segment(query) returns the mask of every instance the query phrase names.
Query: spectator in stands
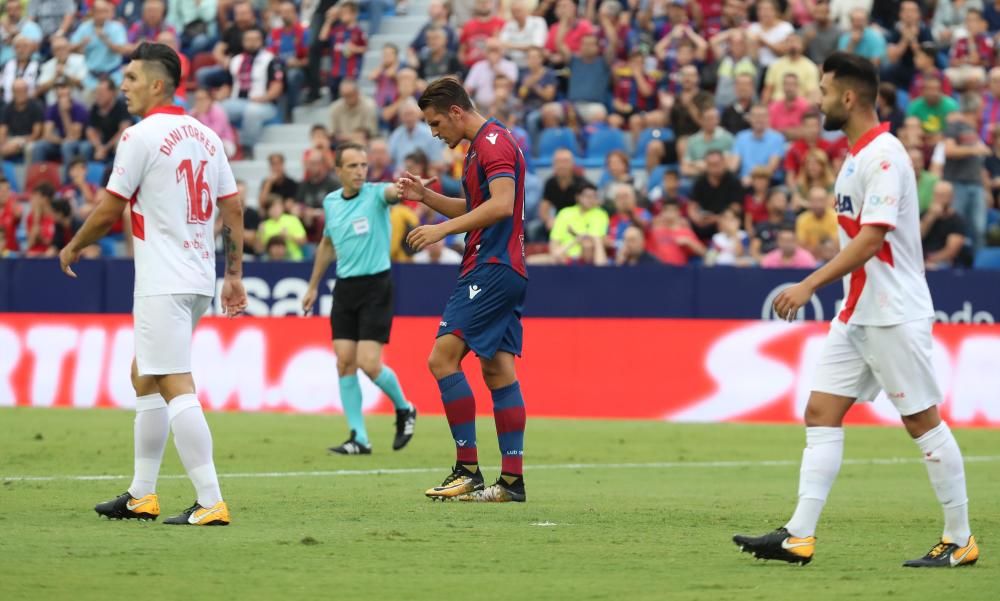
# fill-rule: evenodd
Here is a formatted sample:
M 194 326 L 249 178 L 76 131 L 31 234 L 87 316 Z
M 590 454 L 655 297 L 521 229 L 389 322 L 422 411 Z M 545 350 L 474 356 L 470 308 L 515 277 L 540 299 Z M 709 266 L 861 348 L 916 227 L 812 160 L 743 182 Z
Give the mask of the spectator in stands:
M 808 112 L 815 109 L 815 105 L 799 94 L 800 88 L 798 78 L 794 73 L 786 73 L 783 79 L 784 99 L 770 102 L 769 109 L 771 127 L 781 133 L 789 140 L 796 140 L 802 137 L 802 123 L 804 115 Z
M 53 239 L 55 235 L 56 221 L 52 205 L 55 189 L 47 182 L 43 182 L 32 190 L 30 196 L 30 208 L 25 222 L 27 235 L 25 245 L 25 257 L 53 256 L 56 251 L 53 245 Z
M 426 50 L 429 44 L 428 35 L 432 30 L 440 30 L 445 36 L 445 46 L 449 52 L 457 54 L 459 48 L 458 36 L 449 23 L 450 19 L 450 4 L 444 0 L 430 0 L 428 7 L 428 15 L 430 19 L 421 29 L 407 50 L 407 64 L 415 67 L 422 64 L 426 57 Z
M 715 99 L 717 106 L 726 107 L 735 103 L 741 99 L 746 102 L 752 102 L 755 89 L 761 73 L 760 69 L 748 46 L 746 34 L 742 29 L 729 29 L 721 32 L 712 38 L 713 55 L 718 57 L 715 73 L 716 82 Z M 742 77 L 749 78 L 750 91 L 749 100 L 744 92 L 742 99 L 737 89 L 737 80 Z M 745 108 L 749 109 L 749 104 Z
M 0 259 L 13 258 L 17 256 L 16 251 L 12 251 L 7 248 L 7 243 L 8 239 L 6 230 L 0 227 Z
M 876 108 L 880 122 L 886 122 L 890 124 L 890 132 L 895 134 L 902 125 L 905 118 L 905 114 L 899 107 L 897 103 L 897 93 L 896 86 L 889 82 L 880 83 Z
M 31 43 L 33 48 L 43 42 L 44 35 L 39 25 L 30 18 L 25 16 L 23 12 L 23 3 L 19 0 L 7 0 L 5 4 L 6 12 L 0 19 L 0 64 L 5 64 L 14 58 L 15 51 L 13 47 L 18 36 L 22 36 Z M 76 13 L 74 8 L 71 12 Z
M 804 116 L 802 122 L 802 137 L 789 145 L 784 159 L 784 168 L 788 179 L 793 182 L 800 172 L 810 151 L 818 148 L 826 154 L 830 164 L 843 159 L 847 152 L 847 141 L 845 136 L 834 142 L 823 138 L 820 114 L 812 110 Z
M 465 68 L 459 60 L 455 51 L 449 48 L 448 41 L 445 28 L 436 25 L 426 30 L 426 47 L 420 59 L 417 74 L 423 82 L 430 83 L 444 76 L 464 73 Z
M 692 190 L 691 201 L 688 205 L 687 216 L 701 240 L 709 240 L 717 230 L 718 215 L 735 203 L 737 210 L 741 209 L 743 194 L 743 186 L 738 177 L 728 170 L 722 152 L 713 149 L 705 155 L 705 171 L 695 182 Z
M 757 13 L 758 21 L 750 25 L 747 30 L 750 41 L 758 46 L 758 58 L 760 65 L 766 69 L 770 67 L 779 57 L 785 54 L 787 38 L 794 33 L 794 27 L 789 23 L 780 19 L 781 14 L 776 0 L 758 0 L 757 5 Z
M 907 108 L 907 115 L 919 117 L 925 133 L 936 135 L 942 133 L 949 114 L 959 109 L 958 104 L 953 98 L 942 94 L 941 81 L 937 79 L 929 78 L 923 81 L 923 94 L 918 98 L 912 99 Z
M 331 70 L 328 80 L 331 97 L 334 101 L 338 98 L 340 81 L 344 79 L 359 80 L 364 55 L 368 42 L 364 31 L 357 25 L 359 9 L 356 0 L 343 0 L 328 11 L 326 15 L 326 20 L 319 34 L 319 39 L 328 43 L 331 55 Z
M 886 36 L 887 48 L 887 64 L 882 67 L 882 81 L 890 82 L 903 89 L 907 89 L 911 83 L 916 69 L 914 60 L 922 44 L 933 43 L 933 38 L 930 28 L 923 24 L 920 5 L 916 0 L 905 0 L 900 3 L 899 18 L 894 27 Z
M 118 86 L 122 81 L 122 55 L 128 42 L 125 26 L 113 19 L 113 5 L 107 0 L 95 0 L 92 9 L 92 17 L 77 27 L 70 39 L 73 52 L 83 52 L 89 73 L 83 88 L 88 91 L 96 86 L 100 77 L 105 76 L 111 79 Z
M 661 262 L 669 265 L 682 266 L 687 264 L 692 257 L 703 257 L 708 250 L 682 216 L 680 207 L 675 201 L 668 201 L 663 204 L 661 211 L 654 217 L 649 235 L 650 252 Z
M 293 261 L 301 261 L 305 257 L 302 249 L 307 243 L 307 235 L 305 227 L 300 219 L 287 211 L 286 204 L 280 196 L 272 195 L 264 199 L 263 208 L 268 218 L 261 223 L 258 232 L 260 248 L 258 252 L 263 253 L 267 252 L 268 244 L 271 239 L 277 236 L 284 238 L 286 249 L 286 257 Z
M 462 261 L 462 255 L 453 249 L 446 246 L 443 240 L 441 240 L 412 255 L 412 262 L 417 264 L 459 265 Z
M 395 171 L 392 163 L 392 159 L 386 139 L 381 138 L 374 138 L 369 142 L 367 154 L 369 163 L 367 182 L 394 182 L 395 178 Z
M 974 8 L 983 9 L 983 0 L 937 0 L 934 4 L 932 23 L 932 33 L 935 40 L 941 47 L 949 47 L 954 39 L 954 34 L 963 28 L 968 10 Z
M 878 66 L 885 60 L 887 51 L 885 38 L 875 27 L 869 26 L 869 14 L 867 10 L 862 8 L 856 8 L 850 11 L 850 28 L 841 34 L 838 44 L 838 50 L 844 51 L 861 56 L 868 59 Z
M 17 237 L 17 230 L 22 218 L 22 205 L 11 191 L 10 182 L 0 174 L 0 232 L 3 236 L 5 244 L 0 245 L 0 252 L 17 253 L 21 250 Z
M 733 145 L 733 153 L 729 162 L 729 170 L 738 173 L 740 181 L 746 186 L 750 185 L 752 169 L 759 166 L 766 167 L 773 178 L 780 165 L 781 158 L 785 151 L 785 141 L 783 136 L 775 130 L 768 127 L 769 111 L 763 104 L 757 104 L 750 110 L 750 129 L 739 132 L 735 137 Z
M 153 41 L 164 31 L 170 31 L 176 34 L 174 26 L 166 22 L 166 7 L 165 0 L 145 0 L 142 4 L 141 19 L 133 23 L 127 30 L 127 42 L 121 46 L 121 54 L 128 56 L 135 50 L 142 41 Z
M 550 25 L 545 44 L 545 49 L 548 53 L 549 62 L 554 64 L 565 65 L 569 55 L 575 55 L 581 51 L 582 38 L 587 35 L 597 34 L 591 21 L 579 18 L 577 3 L 573 0 L 557 0 L 555 7 L 556 22 Z M 565 54 L 560 46 L 564 46 L 569 52 Z
M 53 89 L 58 81 L 64 81 L 68 84 L 75 99 L 80 100 L 83 82 L 89 74 L 83 54 L 71 53 L 70 41 L 64 36 L 53 36 L 50 41 L 50 46 L 53 56 L 41 66 L 35 93 L 41 98 L 47 94 L 46 102 L 50 104 L 56 102 L 56 93 Z
M 290 213 L 298 195 L 299 183 L 286 174 L 284 154 L 274 153 L 268 156 L 269 172 L 268 176 L 262 183 L 258 198 L 266 199 L 277 195 L 285 204 Z
M 605 241 L 606 246 L 611 249 L 620 248 L 625 231 L 629 226 L 638 225 L 644 229 L 649 226 L 652 216 L 648 210 L 638 206 L 636 188 L 628 183 L 615 183 L 610 186 L 612 201 L 613 212 L 610 218 L 608 235 Z
M 743 228 L 750 234 L 754 234 L 758 224 L 768 220 L 768 210 L 767 205 L 770 192 L 771 173 L 766 166 L 756 166 L 751 171 L 751 182 L 748 192 L 744 198 L 743 211 Z
M 925 265 L 927 269 L 933 270 L 968 265 L 966 246 L 966 225 L 953 207 L 953 187 L 948 181 L 942 181 L 935 185 L 932 203 L 921 219 L 920 224 Z
M 36 88 L 40 75 L 40 63 L 33 58 L 35 43 L 23 34 L 15 37 L 13 42 L 14 50 L 14 57 L 5 64 L 0 72 L 0 84 L 3 94 L 3 102 L 7 104 L 12 103 L 13 97 L 12 89 L 15 81 L 19 80 L 24 81 L 28 87 L 29 95 L 34 97 Z
M 397 74 L 401 66 L 398 47 L 393 44 L 385 44 L 382 48 L 380 64 L 368 72 L 367 79 L 375 84 L 374 102 L 378 110 L 391 103 L 398 95 L 396 80 Z
M 323 201 L 327 194 L 341 187 L 341 183 L 332 172 L 331 165 L 324 156 L 319 153 L 311 153 L 306 160 L 305 169 L 305 177 L 299 185 L 296 201 L 300 208 L 302 221 L 308 232 L 310 240 L 315 242 L 321 240 L 324 218 Z
M 89 114 L 85 106 L 72 98 L 70 86 L 64 81 L 60 81 L 55 88 L 56 102 L 47 107 L 44 113 L 44 120 L 42 137 L 34 146 L 32 161 L 60 161 L 67 166 L 74 157 L 85 155 L 86 151 L 84 133 Z
M 538 217 L 544 227 L 543 240 L 552 229 L 555 217 L 559 211 L 571 206 L 576 202 L 576 192 L 587 185 L 592 185 L 581 175 L 576 172 L 575 161 L 572 152 L 567 149 L 559 149 L 553 156 L 553 164 L 552 175 L 545 181 Z
M 816 187 L 824 188 L 829 193 L 833 192 L 836 175 L 831 167 L 827 154 L 818 148 L 814 148 L 807 153 L 802 168 L 794 179 L 788 178 L 788 185 L 793 197 L 793 209 L 798 210 L 806 208 L 809 191 Z
M 292 111 L 299 103 L 300 96 L 306 82 L 306 73 L 308 66 L 308 30 L 300 20 L 295 3 L 290 0 L 285 0 L 280 3 L 278 12 L 280 19 L 280 26 L 271 29 L 269 49 L 283 64 L 285 69 L 286 91 L 286 117 L 291 117 Z
M 636 225 L 630 225 L 626 227 L 622 236 L 622 243 L 615 255 L 615 264 L 619 266 L 656 265 L 661 263 L 656 257 L 646 249 L 646 244 L 645 235 L 642 228 Z
M 985 237 L 987 210 L 986 199 L 983 187 L 983 171 L 985 158 L 993 152 L 979 137 L 977 127 L 977 118 L 981 111 L 981 102 L 978 96 L 964 96 L 962 110 L 949 116 L 945 132 L 944 147 L 945 161 L 942 179 L 952 185 L 954 194 L 954 208 L 967 227 L 972 247 L 977 250 L 982 246 Z
M 669 124 L 678 138 L 686 137 L 695 134 L 701 126 L 701 114 L 704 109 L 714 105 L 714 100 L 711 94 L 701 89 L 698 70 L 695 66 L 689 65 L 680 69 L 680 93 L 675 95 L 660 91 L 660 106 L 669 113 Z
M 263 260 L 271 262 L 278 261 L 284 261 L 288 260 L 288 245 L 283 235 L 278 234 L 270 237 L 265 246 L 265 250 Z
M 803 27 L 802 34 L 805 45 L 805 54 L 811 61 L 818 65 L 822 65 L 826 58 L 836 50 L 842 32 L 840 28 L 831 17 L 830 2 L 826 0 L 816 0 L 812 10 L 812 22 Z
M 775 101 L 781 101 L 785 99 L 785 75 L 794 74 L 798 83 L 798 94 L 815 104 L 819 98 L 819 67 L 803 54 L 803 43 L 801 37 L 796 34 L 791 34 L 787 39 L 785 43 L 787 50 L 786 54 L 774 62 L 767 72 L 762 99 L 766 104 Z
M 600 205 L 600 200 L 595 185 L 585 181 L 576 192 L 574 205 L 561 209 L 555 217 L 550 236 L 550 254 L 556 263 L 563 263 L 581 257 L 584 239 L 596 238 L 597 245 L 603 247 L 603 242 L 608 233 L 610 221 L 608 215 Z
M 531 15 L 532 0 L 513 0 L 510 4 L 511 17 L 500 31 L 499 38 L 505 53 L 521 69 L 527 69 L 527 51 L 532 48 L 544 46 L 548 32 L 548 27 L 543 17 Z
M 917 181 L 918 201 L 920 214 L 923 214 L 929 208 L 933 198 L 933 193 L 934 187 L 940 179 L 940 177 L 930 172 L 926 167 L 926 163 L 923 151 L 918 147 L 909 147 L 908 154 L 912 162 Z M 987 159 L 987 169 L 989 169 L 990 156 Z
M 494 95 L 493 101 L 488 105 L 482 105 L 490 116 L 495 117 L 510 128 L 511 130 L 513 126 L 513 121 L 509 119 L 505 120 L 498 118 L 499 114 L 513 115 L 522 113 L 523 109 L 522 105 L 514 90 L 515 80 L 502 73 L 495 74 L 493 95 Z M 528 155 L 529 153 L 523 146 L 521 151 Z
M 359 129 L 364 129 L 371 136 L 376 136 L 379 132 L 377 116 L 377 108 L 373 99 L 360 93 L 359 87 L 356 81 L 349 79 L 345 79 L 340 82 L 339 98 L 330 105 L 331 130 L 336 138 L 341 138 L 349 132 L 353 132 Z
M 40 103 L 30 97 L 28 85 L 24 80 L 19 79 L 14 82 L 12 103 L 5 107 L 0 125 L 0 154 L 4 159 L 20 162 L 25 159 L 30 159 L 34 145 L 41 139 L 44 120 L 44 111 Z
M 684 154 L 681 163 L 681 174 L 690 178 L 697 178 L 705 172 L 705 158 L 708 152 L 715 151 L 721 152 L 728 163 L 733 164 L 732 155 L 734 140 L 733 136 L 719 125 L 720 119 L 719 110 L 712 105 L 702 112 L 702 129 L 693 135 L 686 139 Z
M 90 160 L 107 163 L 113 162 L 118 141 L 124 130 L 132 124 L 132 119 L 123 100 L 117 93 L 117 87 L 111 79 L 106 76 L 99 80 L 94 93 L 95 102 L 91 108 L 85 132 L 87 141 L 84 147 L 86 157 Z
M 567 97 L 569 101 L 578 105 L 587 103 L 604 104 L 608 103 L 611 80 L 611 64 L 613 57 L 613 50 L 606 49 L 602 55 L 596 34 L 590 33 L 581 37 L 579 53 L 572 53 L 563 35 L 557 41 L 557 46 L 563 57 L 563 62 L 568 65 L 573 75 L 569 79 Z
M 406 263 L 411 261 L 413 250 L 405 241 L 410 231 L 421 225 L 418 215 L 411 207 L 404 203 L 396 203 L 390 209 L 390 242 L 389 249 L 390 261 L 394 263 Z
M 989 71 L 988 82 L 989 86 L 983 97 L 983 111 L 980 120 L 980 128 L 979 132 L 982 140 L 987 143 L 992 143 L 993 137 L 993 132 L 1000 123 L 1000 67 L 994 67 Z
M 755 237 L 751 244 L 751 253 L 759 261 L 763 256 L 776 248 L 779 229 L 788 228 L 794 234 L 795 222 L 793 213 L 789 208 L 788 193 L 783 189 L 779 187 L 771 190 L 767 203 L 768 219 L 755 225 Z
M 226 112 L 219 103 L 214 100 L 208 89 L 200 88 L 194 92 L 194 103 L 190 114 L 218 134 L 223 144 L 224 151 L 227 157 L 231 159 L 236 156 L 238 149 L 238 140 Z
M 335 163 L 335 156 L 332 149 L 332 142 L 330 134 L 323 125 L 316 124 L 311 127 L 310 132 L 310 146 L 303 152 L 302 163 L 306 168 L 305 176 L 309 178 L 308 166 L 312 157 L 317 156 L 326 163 L 328 170 L 333 171 Z
M 634 115 L 656 109 L 658 101 L 655 78 L 647 71 L 645 57 L 640 50 L 634 49 L 629 54 L 627 63 L 621 63 L 615 66 L 613 73 L 614 90 L 612 104 L 615 113 L 625 121 Z
M 628 40 L 631 29 L 631 24 L 622 4 L 619 0 L 605 0 L 600 3 L 596 20 L 598 27 L 599 43 L 602 48 L 609 48 L 612 52 L 612 62 L 627 60 L 629 51 Z M 708 43 L 704 43 L 705 49 Z
M 741 73 L 734 78 L 734 92 L 735 98 L 733 102 L 725 106 L 721 118 L 721 124 L 728 131 L 734 135 L 751 128 L 749 117 L 754 104 L 755 90 L 755 81 L 752 75 Z M 767 126 L 767 115 L 765 106 L 765 118 L 764 125 Z
M 185 54 L 192 57 L 212 49 L 218 32 L 216 15 L 217 9 L 217 4 L 215 0 L 170 0 L 167 4 L 167 22 L 171 24 L 178 33 L 180 44 Z
M 97 208 L 98 187 L 87 180 L 87 163 L 83 158 L 78 156 L 67 163 L 67 176 L 64 184 L 57 192 L 57 197 L 68 202 L 76 216 L 84 220 Z M 112 228 L 111 233 L 121 234 L 122 229 L 121 218 Z
M 627 153 L 621 150 L 613 150 L 606 156 L 604 170 L 597 185 L 599 197 L 604 205 L 609 206 L 614 204 L 615 188 L 620 184 L 635 187 L 637 183 L 631 169 L 631 162 Z
M 953 92 L 951 84 L 945 77 L 943 72 L 936 65 L 937 47 L 933 44 L 924 44 L 916 51 L 914 59 L 915 71 L 908 89 L 909 100 L 911 101 L 923 94 L 924 81 L 928 79 L 936 79 L 940 81 L 942 92 L 949 97 Z
M 381 108 L 381 118 L 383 123 L 390 129 L 394 128 L 399 124 L 400 112 L 401 108 L 409 101 L 415 101 L 419 98 L 418 81 L 417 73 L 411 68 L 405 67 L 399 69 L 396 75 L 396 96 L 391 103 Z
M 222 31 L 220 38 L 215 44 L 212 54 L 217 64 L 215 67 L 203 67 L 196 75 L 198 87 L 215 88 L 223 86 L 229 79 L 232 58 L 242 55 L 244 51 L 243 45 L 244 33 L 257 27 L 257 20 L 249 0 L 237 0 L 232 4 L 233 22 Z
M 429 127 L 422 119 L 423 115 L 416 101 L 412 99 L 407 99 L 400 112 L 400 124 L 389 136 L 388 143 L 393 161 L 393 165 L 397 168 L 401 167 L 405 156 L 416 150 L 422 151 L 432 163 L 442 161 L 443 143 L 434 136 Z
M 785 226 L 779 230 L 777 238 L 777 247 L 762 257 L 760 263 L 762 268 L 784 268 L 811 269 L 816 266 L 816 260 L 811 253 L 798 244 L 794 228 Z
M 229 64 L 233 84 L 229 98 L 224 99 L 221 104 L 232 124 L 240 128 L 240 144 L 251 153 L 253 147 L 259 139 L 265 124 L 278 116 L 278 109 L 275 103 L 282 94 L 284 87 L 284 72 L 280 61 L 270 52 L 263 48 L 263 31 L 253 28 L 243 32 L 242 53 L 233 57 Z
M 478 62 L 486 58 L 486 44 L 489 39 L 496 38 L 505 25 L 504 19 L 495 13 L 495 0 L 474 0 L 474 18 L 464 22 L 459 39 L 459 59 L 469 69 Z
M 684 46 L 690 48 L 693 58 L 699 62 L 705 59 L 709 45 L 702 36 L 692 28 L 689 22 L 685 4 L 685 0 L 669 0 L 667 7 L 667 14 L 669 21 L 664 30 L 664 34 L 654 48 L 654 54 L 666 67 L 668 71 L 672 71 L 683 64 L 680 59 L 680 55 Z
M 821 244 L 828 239 L 838 240 L 838 225 L 837 216 L 833 208 L 833 198 L 828 189 L 816 185 L 808 191 L 808 209 L 800 214 L 796 220 L 795 230 L 798 243 L 805 249 L 818 258 Z
M 679 172 L 675 169 L 669 167 L 663 170 L 663 174 L 659 182 L 650 184 L 648 198 L 653 215 L 657 214 L 662 210 L 662 206 L 668 202 L 674 202 L 683 208 L 686 208 L 689 201 L 681 192 Z
M 993 39 L 987 30 L 987 24 L 979 10 L 969 10 L 966 15 L 965 24 L 966 35 L 954 42 L 952 46 L 947 68 L 944 73 L 952 85 L 958 90 L 973 89 L 978 89 L 985 80 L 987 71 L 994 66 L 996 53 Z
M 741 229 L 739 213 L 731 208 L 723 211 L 719 218 L 718 231 L 712 238 L 706 256 L 706 264 L 710 265 L 731 266 L 747 266 L 752 264 L 752 259 L 749 255 L 750 239 L 747 233 Z
M 516 64 L 504 57 L 502 44 L 499 39 L 491 38 L 485 42 L 485 58 L 475 63 L 470 69 L 464 80 L 464 85 L 472 98 L 480 107 L 492 107 L 494 99 L 494 86 L 495 78 L 501 74 L 505 75 L 509 81 L 516 81 L 518 77 L 518 68 Z
M 533 140 L 537 141 L 541 116 L 540 110 L 542 106 L 555 99 L 557 90 L 557 80 L 554 72 L 545 63 L 544 51 L 540 48 L 532 48 L 527 51 L 527 69 L 522 72 L 518 84 L 517 94 L 526 113 L 525 124 Z

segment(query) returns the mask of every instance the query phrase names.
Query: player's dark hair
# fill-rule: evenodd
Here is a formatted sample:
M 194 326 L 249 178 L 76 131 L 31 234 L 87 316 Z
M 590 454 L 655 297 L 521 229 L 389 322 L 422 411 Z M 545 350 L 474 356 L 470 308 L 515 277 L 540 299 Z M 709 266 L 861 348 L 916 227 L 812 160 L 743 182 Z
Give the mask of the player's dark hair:
M 472 101 L 463 85 L 455 77 L 443 77 L 430 84 L 425 90 L 418 101 L 418 105 L 422 112 L 430 107 L 443 114 L 448 112 L 451 106 L 457 106 L 466 111 L 472 111 L 474 107 Z
M 153 65 L 162 70 L 168 79 L 166 82 L 169 94 L 171 97 L 181 82 L 181 62 L 176 52 L 167 45 L 154 42 L 142 42 L 130 56 L 130 60 L 143 61 L 144 66 Z
M 830 55 L 823 63 L 823 73 L 832 73 L 835 80 L 843 83 L 858 94 L 860 102 L 869 107 L 875 107 L 880 82 L 878 72 L 872 62 L 865 58 L 844 52 L 838 51 Z
M 335 165 L 339 168 L 342 164 L 342 158 L 344 153 L 348 150 L 356 150 L 362 152 L 367 152 L 363 145 L 353 142 L 345 142 L 337 145 L 335 156 Z

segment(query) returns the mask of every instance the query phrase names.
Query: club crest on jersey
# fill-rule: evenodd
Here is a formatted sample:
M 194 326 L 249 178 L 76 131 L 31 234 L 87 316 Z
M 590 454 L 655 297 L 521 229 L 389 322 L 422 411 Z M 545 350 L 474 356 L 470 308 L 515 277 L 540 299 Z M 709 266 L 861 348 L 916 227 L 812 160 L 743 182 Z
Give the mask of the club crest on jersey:
M 845 177 L 850 177 L 855 171 L 855 165 L 853 161 L 846 163 L 844 168 L 845 172 Z
M 848 195 L 837 194 L 836 199 L 836 209 L 837 213 L 849 214 L 853 215 L 854 211 L 851 197 Z

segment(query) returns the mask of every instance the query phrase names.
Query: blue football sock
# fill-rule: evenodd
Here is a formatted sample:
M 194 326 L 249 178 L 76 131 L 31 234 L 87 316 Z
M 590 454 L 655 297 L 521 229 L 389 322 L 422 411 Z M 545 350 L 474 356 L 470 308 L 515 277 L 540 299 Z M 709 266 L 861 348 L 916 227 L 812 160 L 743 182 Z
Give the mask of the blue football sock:
M 357 374 L 339 377 L 339 384 L 342 407 L 350 429 L 355 431 L 355 439 L 358 443 L 368 445 L 368 438 L 362 410 L 362 396 Z
M 383 365 L 380 373 L 374 382 L 391 400 L 396 410 L 409 410 L 413 406 L 406 400 L 395 372 L 388 365 Z

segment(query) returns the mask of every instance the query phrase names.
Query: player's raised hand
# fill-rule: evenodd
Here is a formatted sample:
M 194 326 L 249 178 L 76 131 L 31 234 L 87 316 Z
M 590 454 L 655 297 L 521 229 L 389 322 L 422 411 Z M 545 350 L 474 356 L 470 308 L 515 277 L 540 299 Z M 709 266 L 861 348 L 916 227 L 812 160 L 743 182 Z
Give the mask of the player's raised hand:
M 800 308 L 804 306 L 811 298 L 814 292 L 808 285 L 800 282 L 782 291 L 776 298 L 774 302 L 774 306 L 775 314 L 787 321 L 794 321 Z
M 233 278 L 227 277 L 224 282 L 221 294 L 222 306 L 224 314 L 229 317 L 234 317 L 243 312 L 247 307 L 248 302 L 246 292 L 241 279 L 234 277 Z
M 71 265 L 78 261 L 80 253 L 71 249 L 70 246 L 66 246 L 60 251 L 59 256 L 61 270 L 68 276 L 73 278 L 77 278 L 77 274 L 72 270 Z
M 407 244 L 416 252 L 417 252 L 441 240 L 445 237 L 445 232 L 437 225 L 423 225 L 411 230 L 407 237 Z
M 318 295 L 318 291 L 315 288 L 309 287 L 305 295 L 302 300 L 302 305 L 303 311 L 306 315 L 310 314 Z
M 399 178 L 396 183 L 397 192 L 401 200 L 410 200 L 423 202 L 426 191 L 426 187 L 437 181 L 437 177 L 433 177 L 425 180 L 406 171 Z

